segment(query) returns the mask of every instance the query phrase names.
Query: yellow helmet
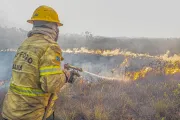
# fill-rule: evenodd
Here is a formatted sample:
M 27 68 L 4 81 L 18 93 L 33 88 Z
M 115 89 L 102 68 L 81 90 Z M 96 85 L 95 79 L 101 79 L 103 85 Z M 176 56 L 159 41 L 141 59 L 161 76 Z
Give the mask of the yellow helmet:
M 37 20 L 42 21 L 54 22 L 58 24 L 58 26 L 63 26 L 63 25 L 60 21 L 57 13 L 53 8 L 43 5 L 44 6 L 39 6 L 34 12 L 30 20 L 27 20 L 27 22 L 32 24 L 33 22 L 34 21 L 36 20 L 39 21 Z

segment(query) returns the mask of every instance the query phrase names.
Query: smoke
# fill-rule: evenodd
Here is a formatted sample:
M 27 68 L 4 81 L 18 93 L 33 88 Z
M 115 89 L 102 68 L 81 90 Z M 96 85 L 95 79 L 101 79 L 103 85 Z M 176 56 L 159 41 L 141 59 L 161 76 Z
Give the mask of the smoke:
M 1 58 L 0 63 L 0 80 L 9 80 L 11 76 L 11 71 L 13 60 L 15 53 L 11 52 L 7 53 L 5 52 L 0 52 L 0 60 Z
M 79 34 L 60 34 L 60 36 L 58 42 L 61 48 L 66 49 L 79 48 L 84 47 L 90 49 L 98 49 L 102 50 L 107 49 L 111 50 L 114 49 L 121 49 L 134 52 L 135 53 L 148 53 L 151 55 L 155 55 L 164 54 L 167 50 L 171 50 L 171 54 L 176 54 L 180 52 L 180 50 L 178 46 L 180 45 L 179 40 L 179 38 L 150 38 L 134 38 L 120 37 L 114 38 L 112 37 L 94 36 L 89 32 L 87 30 L 85 33 Z M 4 27 L 0 27 L 0 49 L 5 49 L 10 48 L 17 49 L 22 42 L 27 38 L 27 32 L 29 31 L 26 31 L 20 28 L 14 28 L 16 27 L 10 28 Z
M 99 36 L 93 36 L 90 32 L 86 32 L 81 34 L 61 34 L 60 38 L 58 42 L 61 48 L 65 50 L 63 54 L 65 61 L 62 62 L 62 66 L 65 63 L 69 63 L 75 66 L 81 67 L 85 70 L 101 76 L 111 77 L 115 78 L 124 79 L 125 71 L 137 71 L 153 63 L 153 61 L 160 61 L 156 59 L 163 58 L 161 59 L 172 60 L 170 59 L 165 59 L 168 57 L 159 56 L 160 54 L 164 54 L 168 50 L 172 51 L 167 55 L 170 56 L 180 52 L 179 46 L 177 47 L 179 43 L 177 38 L 162 39 L 134 38 L 125 38 L 121 37 L 117 38 L 111 38 Z M 0 27 L 0 49 L 6 49 L 10 48 L 17 49 L 26 37 L 27 32 L 21 29 L 13 28 L 4 28 Z M 0 79 L 10 79 L 12 63 L 15 52 L 9 52 L 1 53 L 0 51 L 0 59 L 1 57 L 0 66 Z M 127 67 L 120 66 L 127 57 L 129 64 Z M 80 50 L 81 54 L 74 54 L 73 48 L 81 48 Z M 91 52 L 96 52 L 99 54 L 88 54 L 82 50 L 88 51 L 90 48 Z M 87 79 L 96 79 L 89 75 L 81 74 Z M 110 51 L 101 52 L 106 49 L 115 51 Z M 72 51 L 68 53 L 67 49 L 71 49 Z M 88 49 L 82 48 L 82 46 Z M 130 50 L 132 52 L 126 52 Z M 117 54 L 114 56 L 111 54 Z M 175 57 L 178 59 L 180 57 Z

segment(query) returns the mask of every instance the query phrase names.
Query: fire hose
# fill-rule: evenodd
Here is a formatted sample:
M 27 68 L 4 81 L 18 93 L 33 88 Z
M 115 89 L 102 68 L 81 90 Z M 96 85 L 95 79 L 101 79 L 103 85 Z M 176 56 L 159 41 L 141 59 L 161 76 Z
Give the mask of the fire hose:
M 72 65 L 67 63 L 68 64 L 64 64 L 64 69 L 70 70 L 71 72 L 70 82 L 71 80 L 72 82 L 74 78 L 73 77 L 75 76 L 80 77 L 79 71 L 80 72 L 84 72 L 93 76 L 104 79 L 111 80 L 115 80 L 115 78 L 113 78 L 101 76 L 98 75 L 87 71 L 84 71 L 82 68 L 78 67 Z M 43 120 L 46 120 L 47 112 L 50 106 L 50 104 L 53 98 L 53 94 L 51 94 L 49 99 L 48 104 L 45 109 L 45 114 L 44 112 Z
M 75 75 L 79 77 L 80 76 L 78 72 L 83 72 L 95 77 L 102 78 L 100 79 L 113 80 L 119 80 L 119 78 L 115 78 L 102 76 L 96 74 L 86 71 L 79 67 L 77 67 L 67 63 L 67 64 L 64 65 L 64 68 L 68 70 L 72 69 L 73 70 Z

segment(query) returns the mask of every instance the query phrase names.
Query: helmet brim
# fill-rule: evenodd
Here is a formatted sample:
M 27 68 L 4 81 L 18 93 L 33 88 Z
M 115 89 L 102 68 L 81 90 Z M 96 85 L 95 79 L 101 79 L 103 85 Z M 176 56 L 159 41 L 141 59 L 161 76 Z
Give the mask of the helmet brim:
M 34 20 L 27 20 L 27 22 L 33 24 L 33 22 Z M 58 26 L 63 26 L 63 24 L 58 22 L 54 22 L 57 23 Z M 45 20 L 35 20 L 37 21 L 47 21 Z M 46 22 L 50 22 L 52 21 L 48 21 Z

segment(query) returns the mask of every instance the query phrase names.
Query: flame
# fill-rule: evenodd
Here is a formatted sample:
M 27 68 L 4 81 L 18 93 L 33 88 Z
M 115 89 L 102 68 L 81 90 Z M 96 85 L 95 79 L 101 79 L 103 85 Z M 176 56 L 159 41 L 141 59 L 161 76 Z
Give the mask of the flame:
M 144 68 L 138 71 L 132 72 L 127 72 L 126 75 L 127 76 L 132 80 L 136 80 L 144 78 L 147 74 L 148 73 L 153 70 L 152 69 L 151 67 L 144 67 Z
M 129 59 L 130 58 L 125 58 L 123 62 L 121 63 L 119 67 L 121 68 L 121 71 L 124 75 L 123 79 L 124 78 L 125 78 L 129 80 L 137 80 L 145 78 L 150 72 L 152 76 L 153 75 L 163 75 L 167 76 L 170 75 L 174 75 L 180 73 L 180 57 L 177 55 L 173 55 L 172 57 L 168 57 L 170 52 L 168 50 L 167 53 L 161 56 L 158 57 L 162 58 L 157 60 L 158 61 L 153 61 L 155 66 L 151 65 L 147 66 L 144 67 L 139 70 L 135 71 L 126 71 L 126 68 L 128 68 L 130 64 Z M 118 67 L 113 69 L 113 73 L 115 72 Z M 123 70 L 125 71 L 122 71 Z
M 141 54 L 133 53 L 129 51 L 125 51 L 123 50 L 121 51 L 120 49 L 108 50 L 102 50 L 98 49 L 96 50 L 88 49 L 83 47 L 81 48 L 77 48 L 62 50 L 64 53 L 68 53 L 79 54 L 92 54 L 104 56 L 118 56 L 120 55 L 134 57 L 144 57 L 153 58 L 155 57 L 148 54 Z
M 175 54 L 172 56 L 170 56 L 170 51 L 168 50 L 165 54 L 153 56 L 148 54 L 135 53 L 128 51 L 118 49 L 110 50 L 104 50 L 96 49 L 98 50 L 88 49 L 82 46 L 82 48 L 64 49 L 61 51 L 65 53 L 80 54 L 88 54 L 106 56 L 118 56 L 120 55 L 125 56 L 125 59 L 121 65 L 117 67 L 125 68 L 129 66 L 129 64 L 130 64 L 128 59 L 131 58 L 151 58 L 155 60 L 159 61 L 163 63 L 163 65 L 156 65 L 156 67 L 148 66 L 146 66 L 141 69 L 137 71 L 125 71 L 125 77 L 129 77 L 129 79 L 134 80 L 142 79 L 148 75 L 148 73 L 152 73 L 155 75 L 161 74 L 166 75 L 173 75 L 179 73 L 180 73 L 180 55 Z M 4 50 L 0 50 L 0 52 L 15 52 L 18 50 L 12 49 L 8 49 Z M 112 71 L 113 74 L 114 70 L 114 68 Z M 101 77 L 103 78 L 102 75 Z M 109 77 L 108 79 L 110 79 Z M 114 79 L 113 77 L 112 79 Z
M 120 67 L 128 67 L 129 65 L 129 60 L 130 59 L 126 58 L 125 59 L 122 63 L 121 65 L 120 63 Z
M 127 76 L 132 80 L 138 80 L 146 77 L 148 73 L 153 73 L 150 75 L 166 75 L 164 76 L 173 75 L 180 73 L 180 61 L 171 62 L 173 61 L 169 62 L 167 62 L 167 63 L 163 65 L 165 66 L 159 66 L 155 68 L 149 66 L 145 67 L 144 67 L 141 69 L 137 71 L 127 72 L 126 71 L 126 76 Z
M 164 67 L 164 71 L 166 75 L 172 75 L 178 73 L 180 73 L 180 61 L 171 61 Z
M 108 56 L 117 56 L 121 55 L 126 57 L 127 59 L 128 57 L 135 58 L 140 58 L 140 59 L 144 57 L 145 58 L 150 58 L 158 60 L 172 62 L 170 61 L 175 62 L 180 60 L 180 55 L 174 54 L 174 55 L 169 57 L 170 51 L 168 50 L 165 54 L 153 56 L 148 54 L 148 53 L 143 54 L 141 53 L 134 53 L 130 51 L 120 50 L 121 49 L 107 50 L 102 50 L 98 49 L 96 50 L 88 49 L 83 47 L 81 48 L 77 48 L 62 50 L 64 53 L 82 54 L 91 54 L 95 55 Z
M 141 58 L 143 57 L 156 59 L 160 60 L 169 61 L 175 61 L 180 60 L 180 56 L 176 54 L 172 55 L 174 56 L 168 57 L 170 52 L 169 49 L 165 54 L 161 55 L 158 55 L 154 56 L 150 55 L 147 53 L 143 54 L 139 53 L 134 53 L 130 51 L 120 50 L 121 49 L 108 50 L 104 50 L 96 49 L 98 50 L 88 49 L 84 47 L 80 47 L 82 48 L 65 49 L 64 49 L 61 51 L 65 53 L 80 54 L 91 54 L 95 55 L 108 56 L 117 56 L 121 55 L 127 57 L 137 58 L 137 57 Z M 14 49 L 8 49 L 4 50 L 0 50 L 0 52 L 15 52 L 18 50 Z

